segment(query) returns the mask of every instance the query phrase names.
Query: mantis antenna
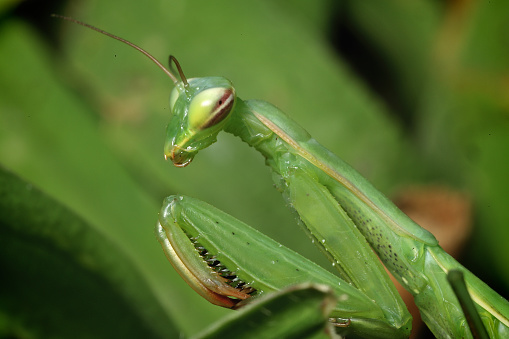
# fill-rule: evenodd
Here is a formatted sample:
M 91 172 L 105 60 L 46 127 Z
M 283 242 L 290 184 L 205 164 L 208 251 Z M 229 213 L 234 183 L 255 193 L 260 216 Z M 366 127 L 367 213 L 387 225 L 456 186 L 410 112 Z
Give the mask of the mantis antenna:
M 151 60 L 160 68 L 171 78 L 175 85 L 179 82 L 175 75 L 166 68 L 154 57 L 142 48 L 127 40 L 91 25 L 72 18 L 56 14 L 51 14 L 52 17 L 60 18 L 78 24 L 96 31 L 126 44 L 132 47 L 142 53 L 146 56 Z M 177 60 L 172 56 L 170 56 L 170 65 L 172 59 L 177 66 L 177 68 L 186 88 L 188 85 L 187 81 L 183 74 L 182 70 Z
M 177 68 L 178 71 L 185 88 L 187 88 L 189 84 L 188 84 L 187 80 L 179 63 L 177 59 L 172 55 L 170 55 L 169 58 L 169 67 L 171 70 L 171 63 L 173 62 Z

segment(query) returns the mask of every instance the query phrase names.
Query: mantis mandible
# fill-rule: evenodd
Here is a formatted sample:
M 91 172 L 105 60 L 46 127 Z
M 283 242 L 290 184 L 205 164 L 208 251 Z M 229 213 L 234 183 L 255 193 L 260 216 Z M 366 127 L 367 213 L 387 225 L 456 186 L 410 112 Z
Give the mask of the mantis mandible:
M 230 308 L 239 308 L 259 296 L 303 281 L 330 285 L 339 297 L 338 305 L 330 314 L 330 320 L 336 327 L 338 333 L 360 337 L 379 337 L 384 338 L 405 337 L 409 335 L 411 318 L 378 258 L 413 296 L 424 320 L 436 337 L 453 338 L 472 336 L 461 307 L 447 280 L 449 270 L 460 270 L 464 275 L 468 291 L 490 337 L 495 338 L 509 336 L 509 303 L 452 258 L 440 247 L 433 235 L 416 224 L 355 170 L 312 138 L 304 129 L 273 105 L 259 100 L 244 101 L 238 98 L 231 82 L 223 77 L 214 77 L 186 79 L 176 59 L 170 56 L 170 61 L 176 64 L 181 80 L 146 51 L 126 40 L 71 18 L 61 17 L 97 31 L 129 45 L 146 55 L 171 78 L 175 85 L 170 97 L 171 118 L 168 125 L 164 156 L 179 167 L 188 166 L 198 152 L 214 143 L 219 132 L 223 130 L 239 137 L 262 154 L 273 172 L 274 182 L 289 204 L 297 213 L 299 221 L 313 241 L 326 255 L 337 269 L 338 277 L 332 274 L 239 221 L 203 202 L 183 196 L 168 197 L 163 204 L 156 230 L 160 242 L 166 255 L 176 270 L 195 291 L 214 304 Z

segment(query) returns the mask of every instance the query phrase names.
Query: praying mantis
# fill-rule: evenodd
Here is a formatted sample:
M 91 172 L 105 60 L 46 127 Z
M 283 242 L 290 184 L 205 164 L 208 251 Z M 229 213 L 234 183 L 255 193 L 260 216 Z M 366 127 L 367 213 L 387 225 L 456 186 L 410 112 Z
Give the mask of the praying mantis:
M 264 156 L 273 173 L 274 183 L 296 214 L 299 222 L 314 242 L 331 261 L 337 271 L 336 276 L 225 213 L 201 201 L 186 196 L 171 196 L 165 199 L 156 228 L 157 237 L 167 257 L 182 278 L 198 293 L 212 303 L 227 308 L 238 309 L 262 296 L 295 284 L 310 282 L 329 286 L 339 298 L 329 317 L 337 333 L 349 337 L 407 338 L 410 332 L 411 317 L 384 269 L 382 263 L 413 296 L 424 321 L 437 337 L 447 338 L 472 337 L 466 318 L 447 279 L 448 271 L 458 270 L 464 273 L 468 291 L 490 337 L 509 337 L 509 303 L 443 251 L 433 235 L 416 224 L 355 170 L 312 138 L 304 129 L 273 105 L 264 101 L 239 99 L 231 81 L 221 77 L 186 78 L 176 59 L 170 55 L 170 64 L 175 63 L 181 80 L 146 51 L 126 40 L 74 19 L 61 17 L 92 29 L 125 43 L 141 52 L 154 62 L 168 75 L 175 85 L 170 97 L 171 118 L 168 125 L 164 154 L 177 168 L 189 165 L 198 152 L 214 143 L 219 132 L 223 130 L 240 138 Z

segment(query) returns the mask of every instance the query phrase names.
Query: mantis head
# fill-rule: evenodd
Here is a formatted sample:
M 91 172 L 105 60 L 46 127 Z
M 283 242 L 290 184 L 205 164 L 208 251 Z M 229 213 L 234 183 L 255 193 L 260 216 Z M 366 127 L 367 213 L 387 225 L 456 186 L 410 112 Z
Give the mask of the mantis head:
M 224 127 L 233 108 L 235 101 L 235 91 L 231 82 L 225 78 L 217 77 L 186 79 L 178 62 L 173 55 L 169 57 L 170 65 L 174 62 L 180 75 L 181 81 L 168 69 L 162 65 L 159 61 L 145 50 L 129 41 L 86 23 L 64 16 L 52 14 L 53 17 L 57 17 L 86 27 L 124 43 L 139 51 L 151 60 L 168 75 L 175 85 L 170 97 L 170 107 L 172 115 L 167 131 L 167 138 L 164 150 L 164 155 L 166 159 L 170 158 L 176 167 L 184 167 L 190 163 L 198 151 L 207 147 L 216 141 L 217 134 Z
M 183 167 L 189 164 L 197 152 L 209 146 L 216 141 L 217 135 L 225 126 L 235 103 L 235 91 L 231 82 L 223 77 L 191 78 L 187 85 L 178 84 L 172 92 L 170 98 L 170 108 L 172 112 L 172 116 L 167 128 L 167 136 L 164 151 L 165 158 L 171 160 L 176 167 Z

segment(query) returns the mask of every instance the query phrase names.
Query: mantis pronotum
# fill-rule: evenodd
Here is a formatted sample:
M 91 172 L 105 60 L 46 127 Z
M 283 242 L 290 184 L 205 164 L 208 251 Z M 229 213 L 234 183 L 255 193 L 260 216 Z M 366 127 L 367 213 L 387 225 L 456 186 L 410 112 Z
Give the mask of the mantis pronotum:
M 177 166 L 183 167 L 189 164 L 198 152 L 214 143 L 220 130 L 234 134 L 263 154 L 274 175 L 276 185 L 297 213 L 300 221 L 316 244 L 325 252 L 337 269 L 339 277 L 333 275 L 233 218 L 200 201 L 182 196 L 169 197 L 164 202 L 157 227 L 158 237 L 169 260 L 191 287 L 214 304 L 230 308 L 238 308 L 264 294 L 301 282 L 321 283 L 332 287 L 341 300 L 329 316 L 338 333 L 364 337 L 408 337 L 410 330 L 410 316 L 380 263 L 378 257 L 403 286 L 413 294 L 424 320 L 436 336 L 454 338 L 471 336 L 464 314 L 446 278 L 448 272 L 453 269 L 463 271 L 470 294 L 490 336 L 501 337 L 509 333 L 509 304 L 441 249 L 433 235 L 418 226 L 352 168 L 315 141 L 306 131 L 270 103 L 254 100 L 244 101 L 237 97 L 232 83 L 223 77 L 193 78 L 187 80 L 175 59 L 181 81 L 148 53 L 132 43 L 74 19 L 64 18 L 100 32 L 134 47 L 155 62 L 174 81 L 175 87 L 169 100 L 172 116 L 168 126 L 164 155 Z

